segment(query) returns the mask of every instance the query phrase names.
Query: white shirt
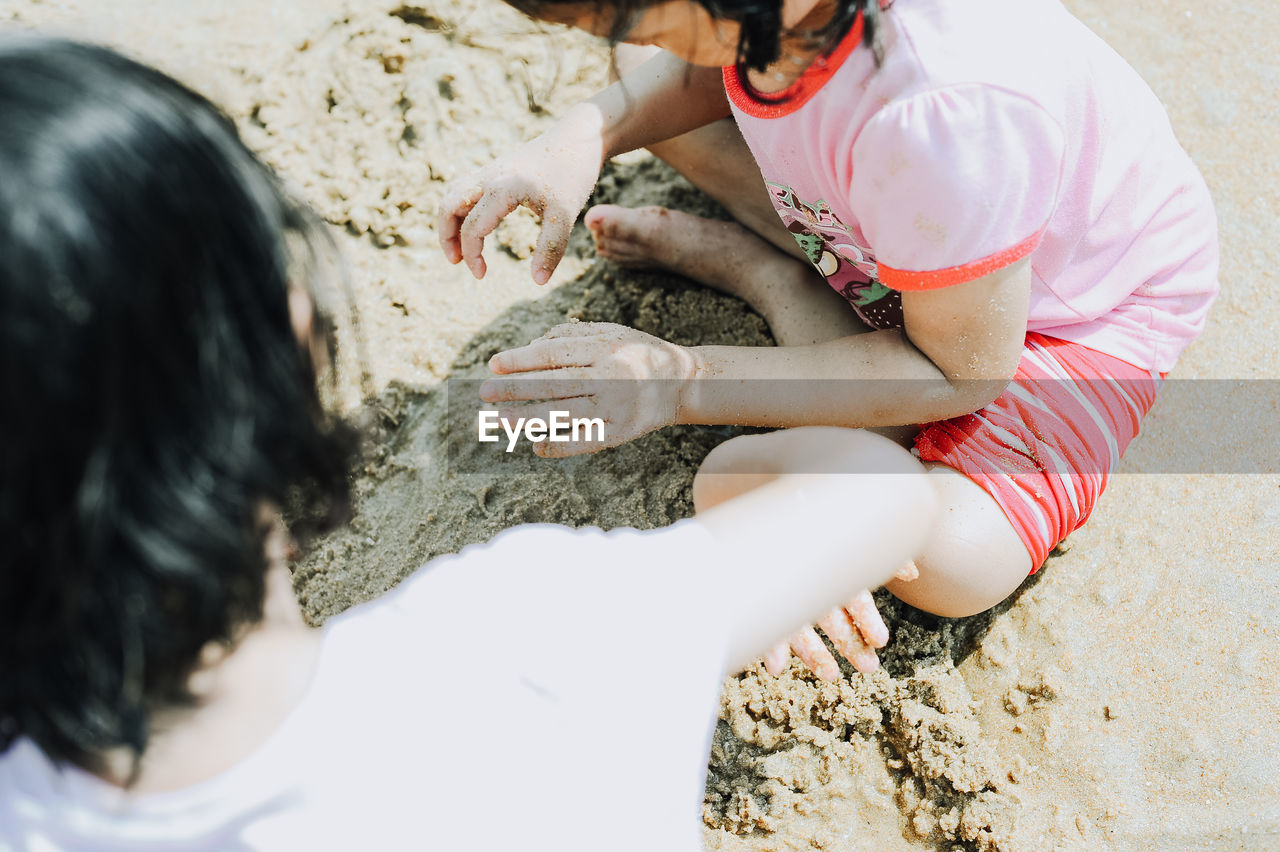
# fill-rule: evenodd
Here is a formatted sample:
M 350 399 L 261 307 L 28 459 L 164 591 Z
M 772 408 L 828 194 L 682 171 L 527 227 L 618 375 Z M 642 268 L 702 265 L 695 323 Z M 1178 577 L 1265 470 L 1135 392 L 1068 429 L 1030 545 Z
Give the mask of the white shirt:
M 313 681 L 298 706 L 263 745 L 233 769 L 198 785 L 169 793 L 132 796 L 72 766 L 59 770 L 27 739 L 0 756 L 0 850 L 273 850 L 316 849 L 558 850 L 700 850 L 700 804 L 728 637 L 725 614 L 714 606 L 715 554 L 709 534 L 693 520 L 663 530 L 603 532 L 534 524 L 509 530 L 489 542 L 431 562 L 387 595 L 328 621 Z

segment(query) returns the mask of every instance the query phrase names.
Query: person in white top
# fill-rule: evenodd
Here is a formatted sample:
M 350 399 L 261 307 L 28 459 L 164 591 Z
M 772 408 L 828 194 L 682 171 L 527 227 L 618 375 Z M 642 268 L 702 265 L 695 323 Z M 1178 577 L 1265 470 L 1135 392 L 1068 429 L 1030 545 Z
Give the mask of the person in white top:
M 344 504 L 353 433 L 321 406 L 316 372 L 333 350 L 313 288 L 323 276 L 321 230 L 240 142 L 231 123 L 204 99 L 160 74 L 102 48 L 30 36 L 0 39 L 0 418 L 0 532 L 7 544 L 0 570 L 0 850 L 309 849 L 699 849 L 698 812 L 720 680 L 780 637 L 859 589 L 880 584 L 918 548 L 935 511 L 931 489 L 906 467 L 832 475 L 831 445 L 841 441 L 852 461 L 880 437 L 831 429 L 821 459 L 802 458 L 794 443 L 763 434 L 716 451 L 694 487 L 699 517 L 650 533 L 527 525 L 425 566 L 386 596 L 331 619 L 321 631 L 304 626 L 287 571 L 291 535 L 276 510 L 290 500 L 302 518 L 338 519 Z M 734 474 L 743 446 L 775 460 L 776 473 Z M 846 517 L 847 499 L 864 508 Z

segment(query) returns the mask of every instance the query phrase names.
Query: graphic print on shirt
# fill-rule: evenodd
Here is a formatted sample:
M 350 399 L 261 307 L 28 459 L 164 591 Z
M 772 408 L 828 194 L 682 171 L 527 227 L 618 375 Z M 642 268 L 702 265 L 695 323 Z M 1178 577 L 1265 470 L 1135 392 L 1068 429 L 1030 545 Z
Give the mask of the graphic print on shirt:
M 869 250 L 857 243 L 850 228 L 840 221 L 824 200 L 810 203 L 798 197 L 790 187 L 765 181 L 774 205 L 785 226 L 814 266 L 824 277 L 829 285 L 846 299 L 865 323 L 873 328 L 901 328 L 903 324 L 901 294 L 884 286 L 879 280 L 875 259 Z

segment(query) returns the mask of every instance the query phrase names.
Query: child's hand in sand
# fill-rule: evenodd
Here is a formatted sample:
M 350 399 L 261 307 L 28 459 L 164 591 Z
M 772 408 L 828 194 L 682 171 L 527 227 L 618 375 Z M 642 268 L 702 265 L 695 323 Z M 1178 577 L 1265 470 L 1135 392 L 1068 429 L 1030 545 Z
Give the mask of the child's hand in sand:
M 861 673 L 870 674 L 878 668 L 879 662 L 876 650 L 887 645 L 889 633 L 869 591 L 864 590 L 849 603 L 832 611 L 817 623 L 839 653 L 843 656 Z M 769 651 L 765 657 L 765 667 L 772 675 L 780 675 L 786 668 L 792 652 L 822 680 L 835 682 L 840 676 L 838 663 L 812 626 L 802 629 Z M 894 575 L 898 580 L 912 580 L 919 574 L 914 563 L 908 563 Z
M 482 169 L 455 181 L 448 187 L 438 210 L 437 231 L 442 250 L 450 263 L 464 261 L 477 280 L 484 277 L 487 267 L 482 255 L 484 240 L 504 218 L 518 207 L 525 206 L 541 217 L 541 231 L 531 260 L 534 281 L 545 285 L 563 256 L 573 224 L 599 178 L 602 161 L 602 144 L 598 127 L 593 130 L 588 122 L 566 120 Z
M 542 457 L 558 457 L 593 452 L 630 441 L 651 431 L 678 422 L 681 395 L 685 386 L 695 377 L 695 361 L 687 349 L 634 329 L 610 323 L 568 323 L 557 326 L 527 346 L 495 354 L 489 363 L 491 371 L 506 378 L 489 379 L 481 386 L 480 395 L 485 402 L 505 404 L 500 416 L 511 423 L 522 417 L 548 418 L 550 411 L 566 412 L 569 418 L 599 418 L 604 423 L 602 436 L 591 430 L 589 440 L 535 443 L 534 451 Z

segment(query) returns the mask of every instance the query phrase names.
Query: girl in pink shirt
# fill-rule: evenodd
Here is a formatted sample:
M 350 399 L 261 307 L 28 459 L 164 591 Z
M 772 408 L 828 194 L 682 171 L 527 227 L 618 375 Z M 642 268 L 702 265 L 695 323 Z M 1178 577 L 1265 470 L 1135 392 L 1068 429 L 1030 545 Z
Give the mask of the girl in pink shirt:
M 560 326 L 526 347 L 495 355 L 483 395 L 523 415 L 553 407 L 606 418 L 608 439 L 594 445 L 541 445 L 547 453 L 599 449 L 675 422 L 783 427 L 828 424 L 890 430 L 908 451 L 927 472 L 947 510 L 916 564 L 919 579 L 891 583 L 891 591 L 914 606 L 948 617 L 977 613 L 1006 598 L 1066 535 L 1083 524 L 1178 354 L 1200 332 L 1217 289 L 1217 225 L 1206 185 L 1175 137 L 1159 100 L 1128 65 L 1054 0 L 769 0 L 511 1 L 535 17 L 573 25 L 629 45 L 657 45 L 665 52 L 619 47 L 620 82 L 570 111 L 553 129 L 453 187 L 440 210 L 439 234 L 447 256 L 483 277 L 482 240 L 515 206 L 529 206 L 544 218 L 532 275 L 544 284 L 562 254 L 569 230 L 609 156 L 645 145 L 725 206 L 735 222 L 710 221 L 676 211 L 598 206 L 585 215 L 601 254 L 619 263 L 659 266 L 744 298 L 768 321 L 778 348 L 679 347 L 634 330 L 600 323 Z M 860 670 L 870 670 L 888 634 L 867 595 L 819 623 L 835 646 Z M 717 448 L 703 472 L 769 472 L 774 465 L 758 440 L 743 437 Z M 824 678 L 839 670 L 811 628 L 795 635 L 790 646 Z M 788 657 L 783 646 L 765 660 L 776 673 Z M 602 380 L 653 379 L 644 386 Z

